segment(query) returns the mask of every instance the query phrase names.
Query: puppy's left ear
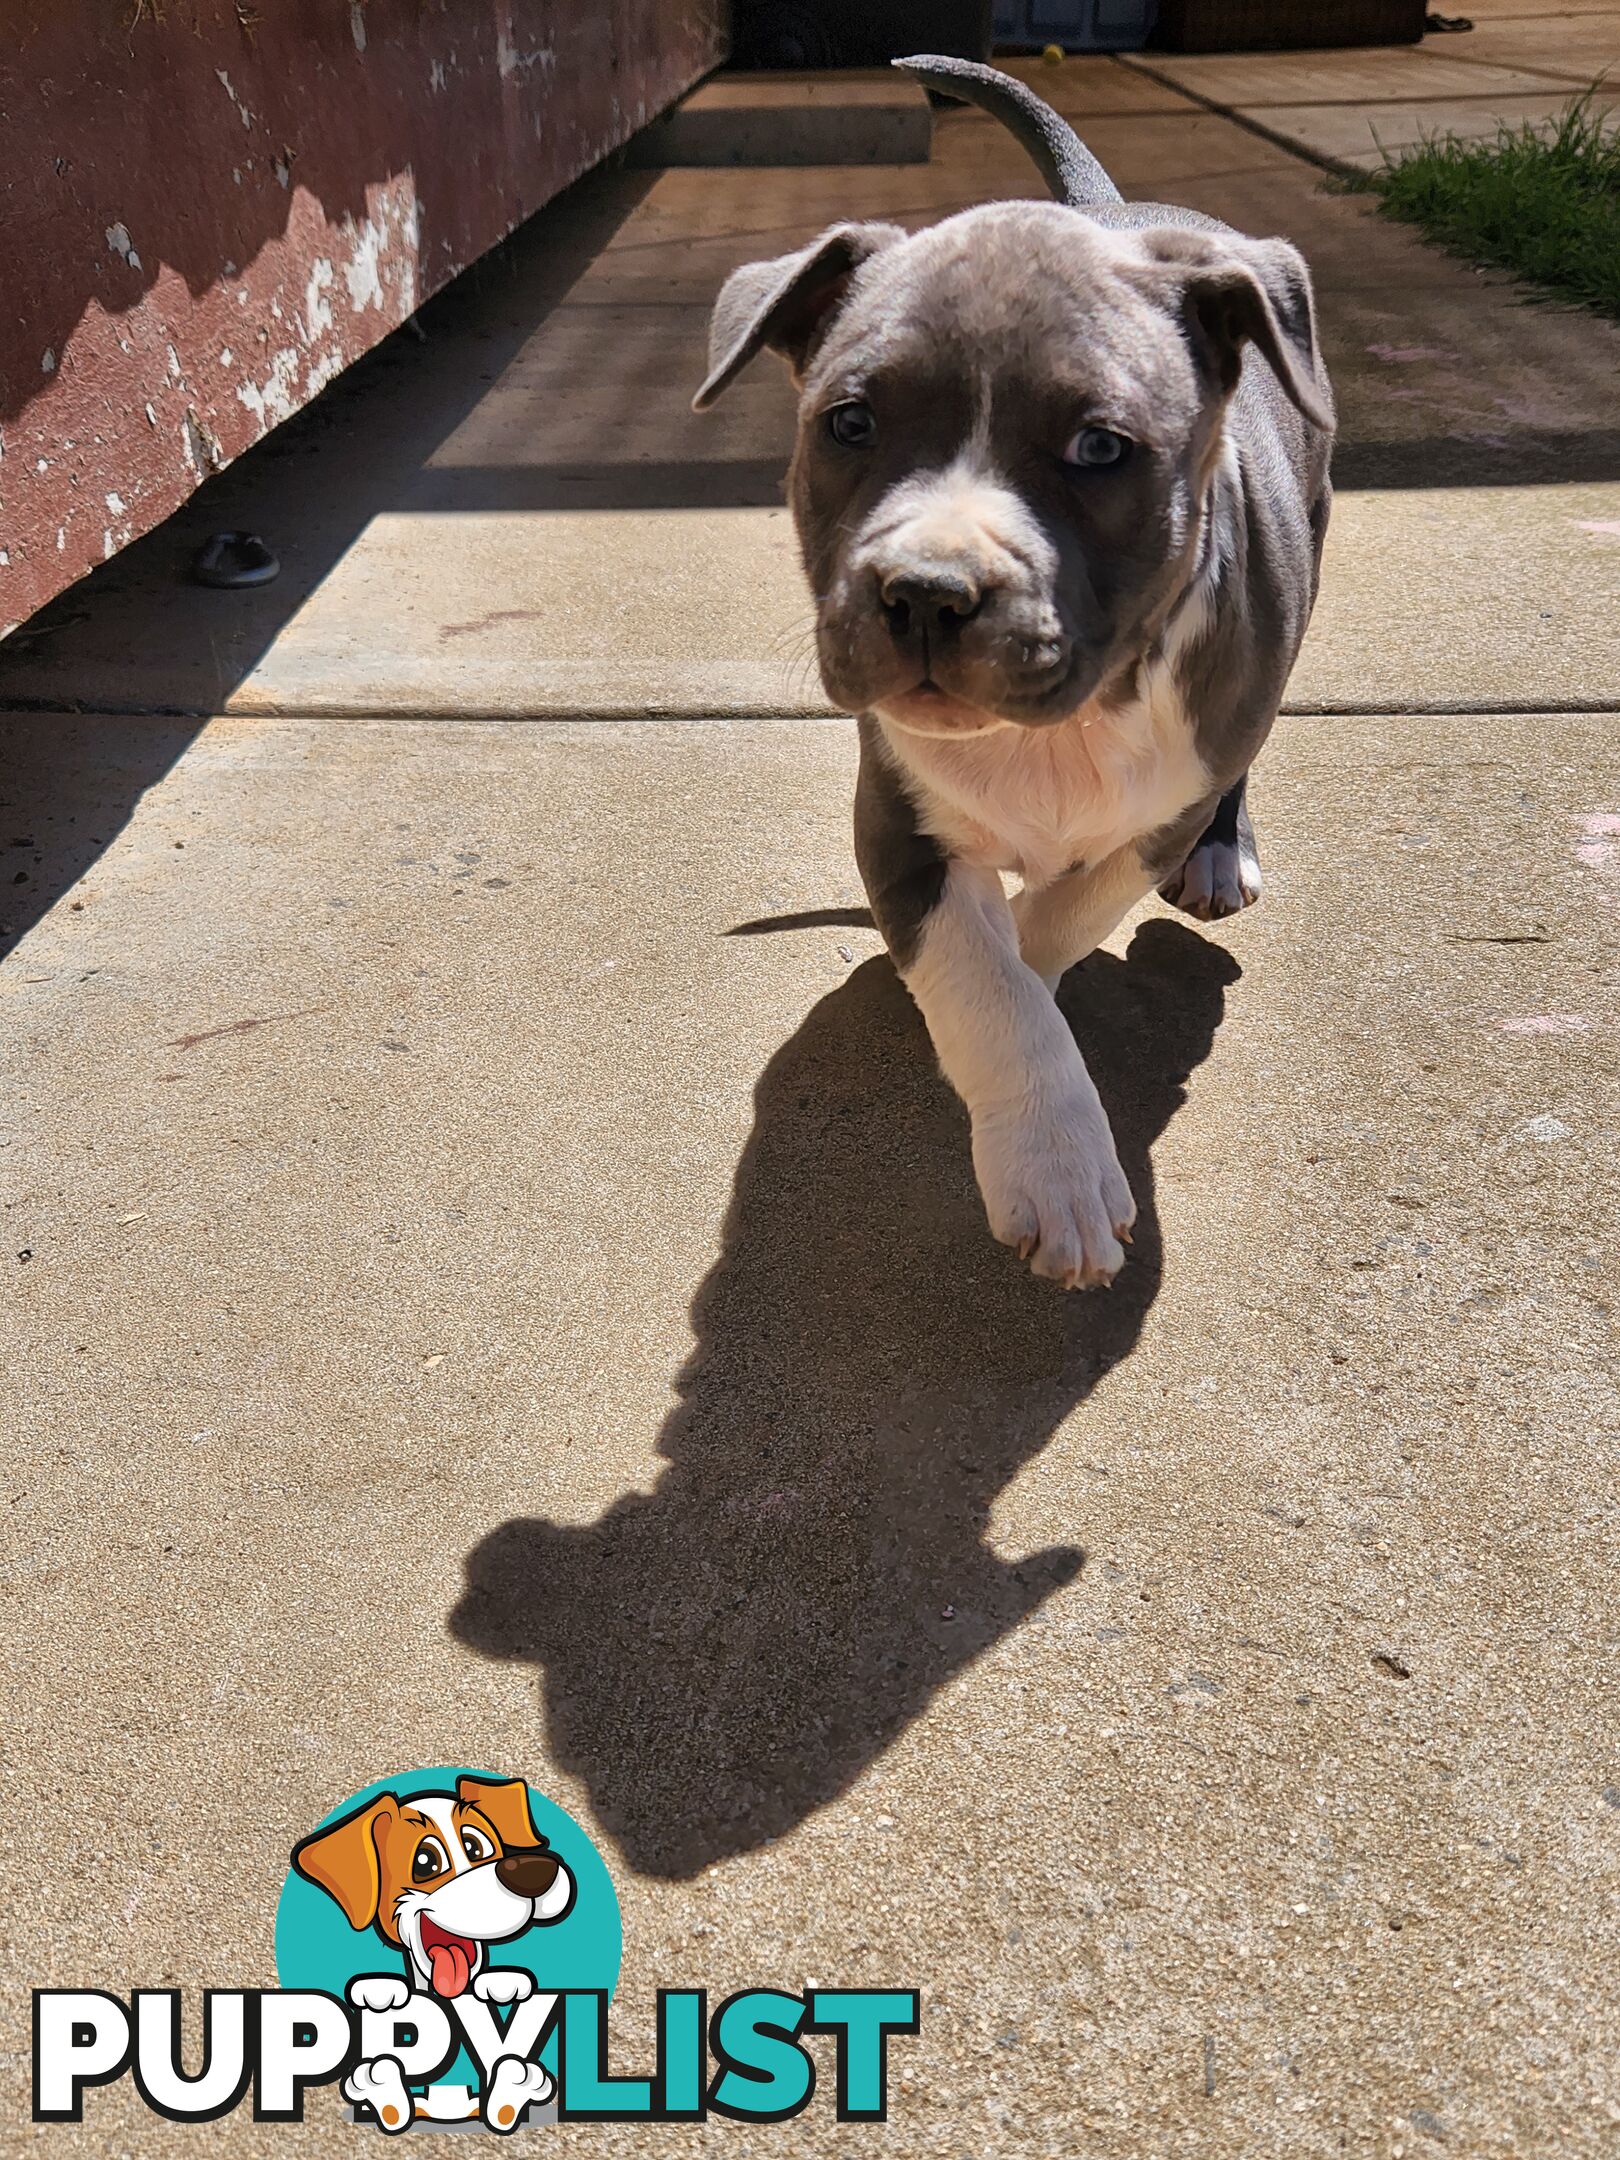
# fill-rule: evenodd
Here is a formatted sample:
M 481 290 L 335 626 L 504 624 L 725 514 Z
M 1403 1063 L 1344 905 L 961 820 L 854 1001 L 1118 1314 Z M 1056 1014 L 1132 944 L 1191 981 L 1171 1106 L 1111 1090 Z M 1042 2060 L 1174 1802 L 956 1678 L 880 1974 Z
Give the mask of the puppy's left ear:
M 692 401 L 695 412 L 707 409 L 755 354 L 767 347 L 783 356 L 797 379 L 813 344 L 844 302 L 856 270 L 873 255 L 907 237 L 903 228 L 886 224 L 866 223 L 833 226 L 809 247 L 791 255 L 741 266 L 728 277 L 716 303 L 710 325 L 709 374 Z
M 1169 268 L 1176 281 L 1190 330 L 1225 393 L 1230 394 L 1239 379 L 1245 345 L 1252 344 L 1263 354 L 1288 398 L 1311 424 L 1329 432 L 1334 427 L 1333 403 L 1320 369 L 1310 276 L 1300 251 L 1282 239 L 1254 240 L 1175 226 L 1147 231 L 1142 237 L 1153 259 Z
M 296 1846 L 291 1857 L 296 1870 L 338 1902 L 352 1928 L 363 1931 L 378 1920 L 381 1900 L 380 1842 L 399 1817 L 399 1800 L 389 1792 Z
M 492 1781 L 464 1775 L 457 1780 L 457 1797 L 463 1804 L 478 1808 L 493 1826 L 505 1849 L 532 1849 L 546 1842 L 536 1828 L 530 1811 L 527 1785 L 521 1780 Z

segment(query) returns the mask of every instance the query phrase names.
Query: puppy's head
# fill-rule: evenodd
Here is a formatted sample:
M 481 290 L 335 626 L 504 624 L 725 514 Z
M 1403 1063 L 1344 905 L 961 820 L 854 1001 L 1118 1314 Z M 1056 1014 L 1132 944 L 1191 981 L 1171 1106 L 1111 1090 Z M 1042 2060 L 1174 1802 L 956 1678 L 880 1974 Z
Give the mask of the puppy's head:
M 485 1943 L 513 1938 L 533 1924 L 559 1921 L 573 1903 L 574 1879 L 534 1826 L 522 1781 L 493 1781 L 463 1776 L 455 1792 L 401 1797 L 387 1793 L 298 1845 L 291 1858 L 298 1871 L 333 1897 L 354 1929 L 375 1928 L 385 1941 L 405 1951 L 417 1986 L 450 1997 L 462 1992 L 483 1963 Z
M 1147 650 L 1191 574 L 1226 407 L 1251 344 L 1264 356 L 1284 397 L 1317 428 L 1332 425 L 1317 362 L 1308 273 L 1291 245 L 1173 226 L 1116 233 L 1061 205 L 1010 202 L 973 210 L 912 236 L 891 225 L 839 225 L 797 255 L 738 269 L 721 292 L 710 333 L 711 370 L 694 403 L 704 409 L 763 346 L 786 358 L 802 396 L 788 490 L 817 607 L 818 652 L 828 695 L 849 711 L 876 709 L 901 726 L 936 734 L 1061 721 Z

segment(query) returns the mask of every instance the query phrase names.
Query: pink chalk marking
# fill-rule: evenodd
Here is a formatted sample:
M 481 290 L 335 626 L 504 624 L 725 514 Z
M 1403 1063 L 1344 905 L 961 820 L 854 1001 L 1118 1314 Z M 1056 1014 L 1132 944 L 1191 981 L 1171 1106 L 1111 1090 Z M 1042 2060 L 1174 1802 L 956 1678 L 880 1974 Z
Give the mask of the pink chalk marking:
M 1396 346 L 1384 343 L 1372 343 L 1365 348 L 1369 354 L 1387 364 L 1406 365 L 1428 362 L 1450 362 L 1456 359 L 1457 355 L 1445 349 L 1425 346 Z
M 1593 1023 L 1586 1017 L 1574 1014 L 1546 1014 L 1503 1019 L 1498 1022 L 1499 1031 L 1516 1036 L 1559 1035 L 1575 1035 L 1589 1032 Z
M 1620 887 L 1620 813 L 1595 811 L 1576 816 L 1572 821 L 1583 837 L 1575 846 L 1573 851 L 1578 862 L 1598 876 L 1611 890 L 1603 896 L 1613 905 L 1615 896 L 1614 888 Z
M 1620 520 L 1572 520 L 1578 530 L 1605 537 L 1613 537 L 1620 538 Z

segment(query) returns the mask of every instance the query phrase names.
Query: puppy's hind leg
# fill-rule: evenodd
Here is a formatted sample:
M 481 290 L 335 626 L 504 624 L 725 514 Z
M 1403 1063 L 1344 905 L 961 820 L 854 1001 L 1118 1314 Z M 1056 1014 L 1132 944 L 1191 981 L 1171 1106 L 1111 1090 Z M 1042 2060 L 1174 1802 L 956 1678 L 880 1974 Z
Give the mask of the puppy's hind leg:
M 1208 825 L 1179 869 L 1158 887 L 1163 899 L 1200 920 L 1212 921 L 1238 912 L 1260 899 L 1262 884 L 1256 844 L 1245 801 L 1246 773 L 1220 798 Z

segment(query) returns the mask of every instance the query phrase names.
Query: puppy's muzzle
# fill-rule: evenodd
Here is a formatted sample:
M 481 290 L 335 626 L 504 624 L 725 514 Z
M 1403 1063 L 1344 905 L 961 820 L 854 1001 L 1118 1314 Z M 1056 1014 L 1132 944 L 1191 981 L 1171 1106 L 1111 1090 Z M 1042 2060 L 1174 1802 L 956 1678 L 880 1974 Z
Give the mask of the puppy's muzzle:
M 495 1863 L 496 1878 L 504 1888 L 523 1898 L 535 1900 L 545 1895 L 557 1880 L 560 1864 L 555 1854 L 542 1848 L 508 1849 Z
M 965 566 L 875 572 L 880 603 L 892 634 L 902 642 L 921 632 L 922 636 L 949 634 L 976 615 L 985 603 L 989 588 Z

